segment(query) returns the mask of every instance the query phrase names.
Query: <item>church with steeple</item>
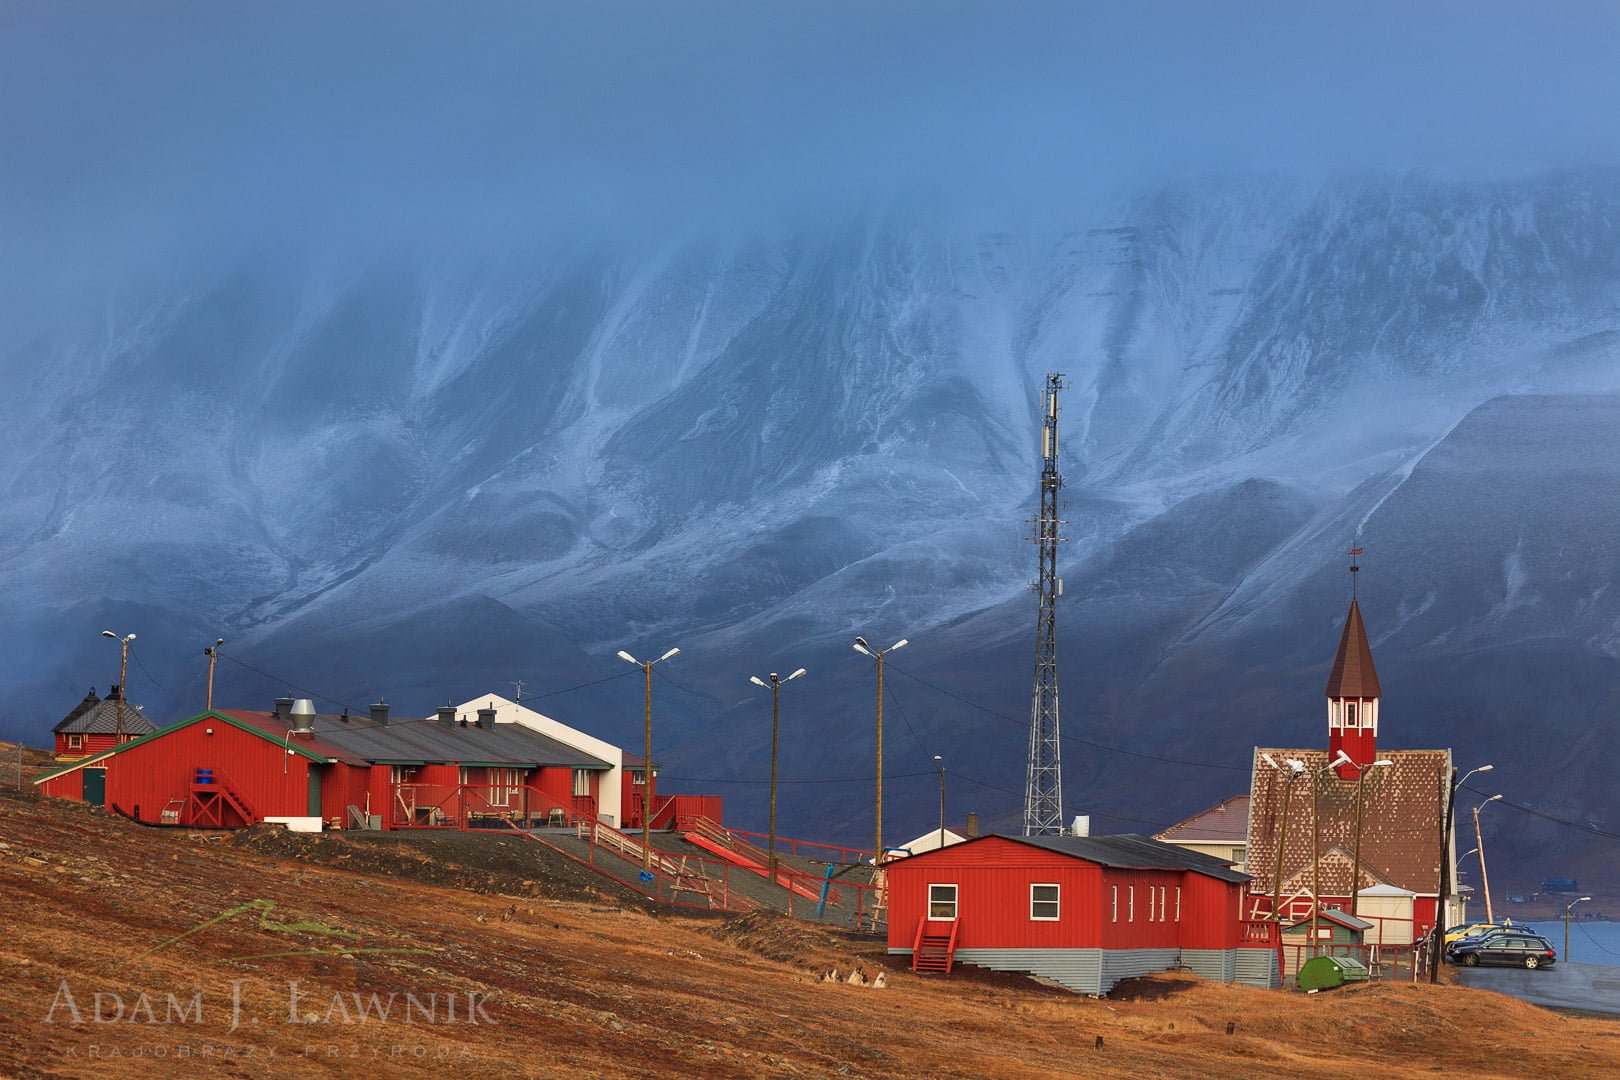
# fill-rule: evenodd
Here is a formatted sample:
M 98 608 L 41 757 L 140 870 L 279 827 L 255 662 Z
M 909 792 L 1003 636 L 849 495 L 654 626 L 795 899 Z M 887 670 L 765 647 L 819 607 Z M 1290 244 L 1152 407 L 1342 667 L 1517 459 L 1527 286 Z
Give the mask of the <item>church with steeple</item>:
M 1452 769 L 1450 750 L 1398 749 L 1400 724 L 1387 728 L 1382 715 L 1382 693 L 1359 599 L 1354 590 L 1325 686 L 1327 725 L 1324 743 L 1313 747 L 1256 747 L 1253 755 L 1246 850 L 1250 882 L 1246 918 L 1267 920 L 1276 912 L 1286 925 L 1329 911 L 1368 923 L 1363 943 L 1399 949 L 1419 939 L 1443 916 L 1442 927 L 1462 917 L 1458 910 L 1441 911 L 1442 859 L 1455 861 L 1455 844 L 1442 855 L 1443 827 Z M 1324 936 L 1332 931 L 1320 920 L 1311 930 Z

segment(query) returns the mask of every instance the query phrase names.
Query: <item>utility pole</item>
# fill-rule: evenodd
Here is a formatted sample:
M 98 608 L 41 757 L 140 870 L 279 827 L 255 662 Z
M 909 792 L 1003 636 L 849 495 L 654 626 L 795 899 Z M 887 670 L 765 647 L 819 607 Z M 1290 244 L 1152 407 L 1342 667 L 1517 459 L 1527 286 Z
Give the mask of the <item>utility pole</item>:
M 645 673 L 645 705 L 642 832 L 643 862 L 642 868 L 644 873 L 651 873 L 650 823 L 652 816 L 652 794 L 653 772 L 652 745 L 652 669 L 655 664 L 674 657 L 680 652 L 679 648 L 672 648 L 656 659 L 644 662 L 638 660 L 626 651 L 620 650 L 617 654 L 621 659 L 643 668 Z
M 883 795 L 883 736 L 884 658 L 887 653 L 905 647 L 909 639 L 902 638 L 886 649 L 871 648 L 863 637 L 857 636 L 853 645 L 854 650 L 874 659 L 876 666 L 875 804 L 874 813 L 874 870 L 880 869 L 883 860 L 882 825 Z
M 1487 922 L 1494 922 L 1494 918 L 1485 855 L 1480 827 L 1480 812 L 1485 805 L 1502 798 L 1502 794 L 1497 794 L 1488 798 L 1473 810 L 1473 820 L 1481 870 L 1482 884 L 1485 896 L 1487 915 Z
M 117 699 L 115 705 L 115 744 L 121 744 L 124 740 L 123 713 L 126 695 L 127 663 L 129 645 L 137 636 L 133 633 L 121 637 L 110 630 L 103 630 L 102 636 L 118 641 L 121 647 L 120 675 Z
M 1040 481 L 1040 508 L 1035 539 L 1039 549 L 1038 579 L 1034 587 L 1039 593 L 1039 602 L 1024 817 L 1024 835 L 1062 834 L 1063 816 L 1055 612 L 1062 585 L 1056 574 L 1057 547 L 1060 541 L 1057 497 L 1063 482 L 1058 470 L 1058 393 L 1064 386 L 1062 373 L 1047 373 L 1043 397 L 1042 445 L 1043 465 Z
M 776 849 L 777 829 L 777 772 L 779 739 L 780 687 L 785 682 L 789 682 L 806 674 L 806 669 L 800 667 L 784 680 L 775 671 L 769 674 L 769 686 L 773 694 L 771 767 L 769 821 L 769 869 L 774 883 L 778 862 Z M 750 682 L 763 687 L 768 685 L 756 676 L 750 676 Z
M 213 687 L 216 661 L 218 657 L 219 648 L 223 645 L 223 639 L 216 639 L 215 645 L 208 647 L 204 647 L 203 652 L 208 658 L 208 667 L 206 701 L 205 710 L 212 711 Z

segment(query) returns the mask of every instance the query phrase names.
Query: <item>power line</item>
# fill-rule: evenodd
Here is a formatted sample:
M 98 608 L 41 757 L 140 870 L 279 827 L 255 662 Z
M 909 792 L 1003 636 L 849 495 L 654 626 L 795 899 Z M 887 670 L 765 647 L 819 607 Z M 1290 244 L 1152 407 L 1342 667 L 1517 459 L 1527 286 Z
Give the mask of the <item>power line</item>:
M 1210 762 L 1204 762 L 1173 758 L 1125 749 L 1066 734 L 1065 741 L 1082 744 L 1101 751 L 1169 764 L 1248 773 L 1249 767 Z M 1014 718 L 972 700 L 899 667 L 891 662 L 888 666 L 893 670 L 935 691 L 1002 721 L 1025 728 L 1026 722 Z
M 137 665 L 145 676 L 159 689 L 166 691 L 169 689 L 149 674 L 137 651 L 131 649 L 130 654 L 136 661 Z M 127 695 L 127 687 L 123 692 Z
M 690 783 L 768 785 L 770 779 L 722 778 L 700 778 L 669 775 L 660 773 L 660 779 Z M 854 777 L 779 779 L 778 784 L 822 784 L 871 783 L 876 779 L 874 775 Z M 888 780 L 935 776 L 932 770 L 898 774 L 887 773 L 884 779 Z

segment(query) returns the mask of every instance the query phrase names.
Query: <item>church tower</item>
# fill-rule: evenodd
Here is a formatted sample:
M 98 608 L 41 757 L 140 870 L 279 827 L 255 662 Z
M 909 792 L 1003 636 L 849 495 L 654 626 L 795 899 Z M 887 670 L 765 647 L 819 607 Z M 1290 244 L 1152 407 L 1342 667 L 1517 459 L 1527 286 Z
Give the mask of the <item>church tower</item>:
M 1354 780 L 1376 757 L 1380 687 L 1358 602 L 1353 598 L 1346 618 L 1337 652 L 1326 688 L 1329 728 L 1329 761 L 1336 760 L 1341 749 L 1353 764 L 1340 764 L 1336 771 L 1341 779 Z

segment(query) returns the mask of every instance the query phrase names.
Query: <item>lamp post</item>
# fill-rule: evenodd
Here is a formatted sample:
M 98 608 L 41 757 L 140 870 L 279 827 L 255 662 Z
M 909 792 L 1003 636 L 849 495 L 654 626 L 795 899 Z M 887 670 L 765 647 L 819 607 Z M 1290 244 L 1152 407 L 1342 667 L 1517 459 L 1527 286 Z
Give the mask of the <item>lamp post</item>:
M 943 848 L 945 844 L 945 771 L 942 757 L 934 754 L 934 761 L 938 770 L 939 784 L 939 848 Z
M 806 674 L 806 669 L 800 667 L 784 680 L 775 671 L 769 674 L 769 686 L 773 695 L 771 772 L 769 818 L 769 868 L 774 882 L 778 863 L 776 849 L 777 774 L 779 723 L 780 689 L 783 682 L 794 680 Z M 750 676 L 750 682 L 765 688 L 768 684 L 756 676 Z
M 1364 793 L 1364 783 L 1374 768 L 1392 766 L 1392 761 L 1388 759 L 1379 759 L 1367 765 L 1354 765 L 1358 772 L 1357 781 L 1357 794 L 1354 843 L 1353 848 L 1353 868 L 1350 889 L 1350 915 L 1356 917 L 1358 909 L 1360 856 L 1363 821 Z
M 872 648 L 863 637 L 857 636 L 853 644 L 854 650 L 874 659 L 876 666 L 875 808 L 874 813 L 874 870 L 881 866 L 883 851 L 882 841 L 883 777 L 883 681 L 884 659 L 887 653 L 902 648 L 908 644 L 908 639 L 902 638 L 885 649 Z
M 1591 896 L 1583 896 L 1573 901 L 1566 906 L 1564 914 L 1564 930 L 1565 948 L 1563 958 L 1565 962 L 1569 962 L 1570 945 L 1569 924 L 1572 908 L 1581 902 L 1590 900 Z
M 651 872 L 650 831 L 653 769 L 652 750 L 652 669 L 655 664 L 669 659 L 679 654 L 679 648 L 672 648 L 654 660 L 640 661 L 626 651 L 618 650 L 617 657 L 643 668 L 645 673 L 645 707 L 643 789 L 643 872 Z
M 132 633 L 121 637 L 110 630 L 103 630 L 102 636 L 119 642 L 121 647 L 121 657 L 118 696 L 115 706 L 115 744 L 124 742 L 123 711 L 126 694 L 127 660 L 130 643 L 136 639 L 136 635 Z
M 1487 915 L 1487 922 L 1494 923 L 1494 919 L 1485 857 L 1479 819 L 1481 810 L 1491 802 L 1502 799 L 1501 793 L 1489 797 L 1472 810 L 1474 827 L 1481 869 L 1482 885 L 1485 895 Z
M 1281 900 L 1282 864 L 1292 783 L 1302 775 L 1305 767 L 1303 762 L 1297 759 L 1284 759 L 1289 771 L 1284 781 L 1280 826 L 1278 830 L 1271 913 L 1272 921 L 1280 925 L 1281 911 Z M 1272 769 L 1282 772 L 1282 768 L 1269 754 L 1262 752 L 1260 756 Z
M 1485 764 L 1469 771 L 1458 779 L 1453 768 L 1453 779 L 1448 788 L 1446 805 L 1444 809 L 1440 854 L 1440 880 L 1436 903 L 1435 927 L 1430 939 L 1429 960 L 1429 980 L 1431 984 L 1438 983 L 1438 972 L 1441 961 L 1444 918 L 1442 909 L 1450 896 L 1453 872 L 1451 856 L 1456 792 L 1467 779 L 1477 773 L 1494 771 L 1494 764 Z
M 218 656 L 219 649 L 223 644 L 223 639 L 216 639 L 215 645 L 203 648 L 203 652 L 208 658 L 208 669 L 206 699 L 205 709 L 212 711 L 212 698 L 215 667 Z

